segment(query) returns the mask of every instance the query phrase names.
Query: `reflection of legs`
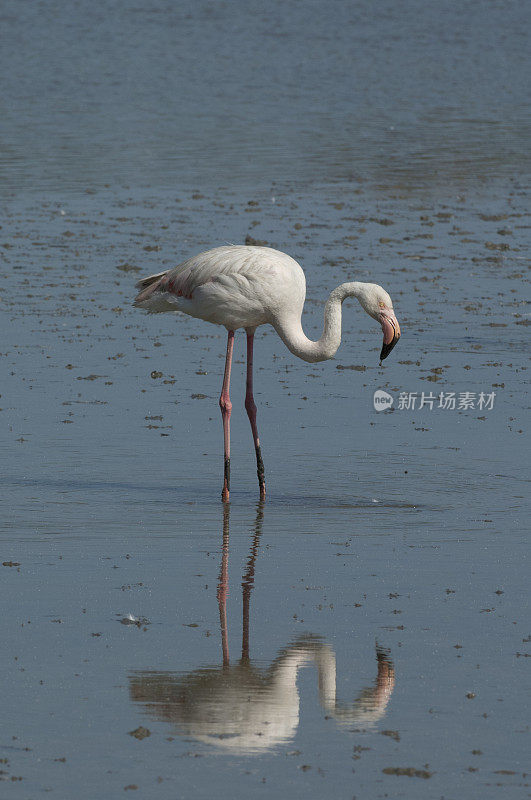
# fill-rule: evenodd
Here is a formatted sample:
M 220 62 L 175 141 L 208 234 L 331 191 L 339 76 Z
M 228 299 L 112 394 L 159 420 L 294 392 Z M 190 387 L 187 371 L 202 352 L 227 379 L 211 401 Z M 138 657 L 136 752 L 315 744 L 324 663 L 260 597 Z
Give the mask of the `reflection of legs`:
M 223 531 L 222 558 L 217 595 L 219 609 L 221 634 L 222 640 L 223 665 L 228 667 L 229 663 L 228 628 L 226 603 L 228 591 L 228 568 L 229 546 L 229 523 L 230 505 L 225 505 L 223 509 Z
M 234 339 L 234 331 L 229 330 L 228 335 L 226 358 L 224 376 L 222 390 L 219 403 L 221 410 L 223 422 L 224 438 L 224 481 L 222 493 L 222 500 L 225 502 L 229 500 L 230 484 L 230 420 L 232 405 L 229 394 L 231 367 Z
M 262 457 L 256 422 L 256 406 L 254 402 L 253 391 L 253 355 L 254 331 L 251 332 L 247 331 L 247 371 L 246 394 L 245 405 L 251 426 L 255 448 L 257 465 L 257 473 L 261 500 L 265 499 L 266 492 L 264 467 Z
M 243 611 L 242 630 L 242 662 L 249 663 L 250 658 L 249 641 L 250 605 L 250 597 L 254 582 L 255 564 L 259 546 L 259 542 L 262 531 L 263 510 L 264 504 L 261 499 L 257 505 L 256 519 L 255 523 L 253 540 L 250 555 L 247 564 L 247 569 L 242 580 L 242 607 Z

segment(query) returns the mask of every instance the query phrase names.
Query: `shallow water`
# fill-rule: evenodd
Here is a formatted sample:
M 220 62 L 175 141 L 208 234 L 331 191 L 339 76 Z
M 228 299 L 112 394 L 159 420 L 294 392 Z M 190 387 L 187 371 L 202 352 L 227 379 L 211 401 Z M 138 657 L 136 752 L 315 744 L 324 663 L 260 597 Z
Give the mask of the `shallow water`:
M 527 451 L 524 438 L 526 360 L 521 261 L 528 232 L 524 197 L 514 189 L 494 201 L 481 195 L 450 199 L 385 197 L 322 185 L 318 195 L 293 191 L 251 196 L 256 207 L 221 192 L 208 199 L 160 194 L 134 199 L 109 192 L 54 201 L 30 197 L 12 204 L 3 232 L 9 271 L 3 286 L 7 322 L 1 360 L 5 466 L 2 478 L 2 547 L 4 778 L 22 777 L 9 785 L 10 795 L 27 798 L 49 790 L 55 797 L 114 797 L 133 785 L 145 797 L 272 796 L 460 797 L 523 796 L 527 791 L 528 720 L 524 710 L 529 632 L 527 626 Z M 149 271 L 174 260 L 175 241 L 205 236 L 183 247 L 180 258 L 211 241 L 242 240 L 251 218 L 255 235 L 271 236 L 305 264 L 309 286 L 305 328 L 318 336 L 325 290 L 353 275 L 378 278 L 391 290 L 404 336 L 382 368 L 377 365 L 381 334 L 357 307 L 346 308 L 344 341 L 334 361 L 310 366 L 296 361 L 268 327 L 256 337 L 256 392 L 268 483 L 267 503 L 257 504 L 252 447 L 243 405 L 243 338 L 237 336 L 233 377 L 232 494 L 230 513 L 220 505 L 221 429 L 217 404 L 223 365 L 224 334 L 197 320 L 145 315 L 129 306 L 137 267 Z M 440 409 L 437 398 L 449 392 L 495 393 L 492 409 Z M 399 409 L 399 392 L 434 394 L 435 408 Z M 376 412 L 371 399 L 376 388 L 392 393 L 394 410 Z M 511 250 L 492 251 L 484 243 L 508 239 Z M 495 232 L 501 224 L 513 231 L 505 239 Z
M 276 8 L 214 4 L 120 8 L 119 4 L 65 7 L 54 3 L 6 11 L 14 79 L 0 166 L 6 198 L 1 230 L 3 334 L 0 350 L 3 471 L 0 475 L 3 731 L 0 741 L 0 795 L 25 800 L 47 793 L 60 800 L 122 797 L 125 789 L 145 798 L 323 798 L 519 798 L 529 796 L 528 553 L 527 337 L 526 270 L 530 225 L 519 112 L 523 75 L 517 72 L 522 4 L 492 4 L 480 16 L 472 2 L 452 9 L 470 24 L 443 36 L 443 11 L 409 2 L 397 28 L 393 5 L 374 27 L 364 6 L 340 6 L 324 19 L 312 4 L 284 4 L 279 26 Z M 232 488 L 230 508 L 220 505 L 222 436 L 218 407 L 226 334 L 196 319 L 149 316 L 131 307 L 134 281 L 218 243 L 245 241 L 246 234 L 288 252 L 303 263 L 309 284 L 303 324 L 309 337 L 320 336 L 323 301 L 332 287 L 348 279 L 377 281 L 391 291 L 403 338 L 380 368 L 381 331 L 352 301 L 344 305 L 344 339 L 334 361 L 311 365 L 295 360 L 268 326 L 257 333 L 255 391 L 268 487 L 266 503 L 258 503 L 253 449 L 244 401 L 244 336 L 237 334 L 232 383 Z M 469 101 L 463 64 L 481 63 L 485 81 L 497 71 L 509 81 L 487 138 L 456 112 L 453 138 L 432 116 L 399 141 L 366 136 L 356 119 L 374 128 L 385 107 L 416 121 L 415 92 L 428 108 L 442 107 L 443 72 L 420 70 L 409 87 L 407 64 L 424 63 L 434 47 L 452 79 L 452 101 L 463 113 Z M 369 50 L 375 59 L 365 105 L 346 95 L 350 65 L 366 63 Z M 250 97 L 238 58 L 252 62 L 249 79 L 263 93 L 274 69 L 283 88 L 262 106 Z M 196 52 L 198 68 L 188 82 L 177 82 L 167 60 L 190 59 Z M 280 124 L 257 144 L 255 130 L 270 108 L 282 110 Z M 231 57 L 229 20 L 250 36 L 237 59 Z M 35 100 L 39 70 L 61 107 Z M 202 59 L 221 29 L 225 61 Z M 512 41 L 502 61 L 484 44 L 487 28 L 493 42 Z M 176 53 L 163 43 L 175 34 L 177 17 L 187 31 Z M 392 408 L 377 412 L 372 401 L 376 389 L 392 395 Z M 286 69 L 304 63 L 296 93 L 290 92 Z M 230 124 L 216 128 L 216 99 L 232 113 Z M 166 141 L 186 123 L 192 133 L 178 147 Z M 489 94 L 475 91 L 478 119 L 487 112 Z M 258 47 L 268 25 L 276 59 Z M 93 105 L 73 102 L 83 78 Z M 39 43 L 25 61 L 19 37 Z M 439 407 L 440 398 L 456 392 L 456 409 Z M 44 131 L 24 124 L 25 114 L 46 124 Z M 402 108 L 391 74 L 410 99 Z M 386 33 L 387 47 L 378 53 L 370 44 Z M 299 113 L 315 106 L 310 130 Z M 415 409 L 400 407 L 415 394 Z M 342 132 L 352 147 L 341 151 Z

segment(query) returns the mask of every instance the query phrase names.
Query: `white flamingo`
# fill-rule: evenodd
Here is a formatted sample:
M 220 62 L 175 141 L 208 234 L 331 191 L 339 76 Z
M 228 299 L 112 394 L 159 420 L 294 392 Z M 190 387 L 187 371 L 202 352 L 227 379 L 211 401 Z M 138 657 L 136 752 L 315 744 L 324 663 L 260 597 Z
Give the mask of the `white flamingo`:
M 230 486 L 230 418 L 232 406 L 229 394 L 232 355 L 235 329 L 244 328 L 247 335 L 247 380 L 245 405 L 251 426 L 256 453 L 260 498 L 265 498 L 265 477 L 256 422 L 256 407 L 253 396 L 253 343 L 256 327 L 270 323 L 292 353 L 307 362 L 316 362 L 333 358 L 341 342 L 341 303 L 348 297 L 356 297 L 364 310 L 381 324 L 384 336 L 380 359 L 386 358 L 400 337 L 400 329 L 389 294 L 378 284 L 359 282 L 343 283 L 332 291 L 325 305 L 323 334 L 318 341 L 312 341 L 305 336 L 301 323 L 306 290 L 305 274 L 299 264 L 285 253 L 266 247 L 231 245 L 216 248 L 199 254 L 172 269 L 140 280 L 136 287 L 142 289 L 135 300 L 135 305 L 153 312 L 179 311 L 227 328 L 228 336 L 224 376 L 220 401 L 224 433 L 224 479 L 222 499 L 228 502 Z

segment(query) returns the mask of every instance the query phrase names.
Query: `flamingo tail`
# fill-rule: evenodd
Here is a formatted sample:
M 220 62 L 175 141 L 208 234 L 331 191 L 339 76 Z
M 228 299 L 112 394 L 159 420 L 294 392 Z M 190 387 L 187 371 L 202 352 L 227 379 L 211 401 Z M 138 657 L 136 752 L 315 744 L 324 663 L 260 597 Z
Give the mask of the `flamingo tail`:
M 134 300 L 134 304 L 137 305 L 147 300 L 156 292 L 165 276 L 166 276 L 168 271 L 164 271 L 141 279 L 135 284 L 136 288 L 141 290 Z

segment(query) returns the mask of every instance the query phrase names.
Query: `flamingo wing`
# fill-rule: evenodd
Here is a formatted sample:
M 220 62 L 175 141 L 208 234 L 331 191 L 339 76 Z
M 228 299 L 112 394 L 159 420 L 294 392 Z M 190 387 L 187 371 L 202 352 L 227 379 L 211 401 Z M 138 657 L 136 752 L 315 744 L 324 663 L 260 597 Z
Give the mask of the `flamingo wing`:
M 180 310 L 186 313 L 223 324 L 234 324 L 218 317 L 223 308 L 242 311 L 253 309 L 253 315 L 263 318 L 263 303 L 268 293 L 268 283 L 278 277 L 278 264 L 274 264 L 277 252 L 269 248 L 242 246 L 226 246 L 198 254 L 170 270 L 144 278 L 136 284 L 141 291 L 135 299 L 135 304 L 152 311 Z M 213 314 L 216 305 L 218 313 Z

